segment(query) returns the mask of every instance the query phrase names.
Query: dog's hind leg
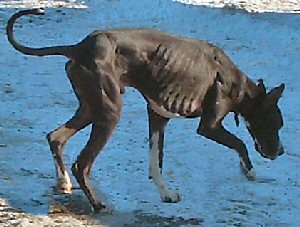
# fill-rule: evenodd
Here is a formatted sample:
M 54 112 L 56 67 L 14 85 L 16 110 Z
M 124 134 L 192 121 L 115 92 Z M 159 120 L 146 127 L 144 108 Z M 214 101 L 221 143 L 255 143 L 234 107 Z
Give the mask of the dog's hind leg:
M 68 194 L 72 193 L 72 184 L 68 173 L 65 165 L 63 161 L 62 154 L 64 147 L 70 137 L 74 135 L 76 132 L 90 124 L 90 117 L 87 113 L 86 109 L 81 106 L 76 112 L 74 116 L 68 121 L 64 124 L 58 128 L 54 130 L 47 135 L 47 139 L 54 159 L 56 169 L 57 183 L 56 189 L 61 193 Z
M 153 180 L 159 191 L 162 201 L 172 203 L 178 202 L 180 200 L 180 196 L 178 192 L 174 192 L 170 191 L 162 177 L 163 153 L 164 129 L 169 119 L 161 116 L 154 112 L 148 104 L 147 111 L 148 109 L 149 125 L 150 160 L 149 173 L 149 178 Z
M 65 165 L 63 161 L 62 154 L 64 147 L 68 140 L 71 136 L 91 123 L 91 117 L 87 106 L 79 95 L 83 92 L 80 90 L 80 86 L 79 82 L 77 78 L 80 77 L 80 72 L 76 67 L 72 67 L 73 64 L 69 61 L 66 65 L 66 72 L 69 78 L 74 91 L 79 101 L 80 106 L 73 117 L 64 124 L 58 128 L 48 133 L 47 138 L 54 160 L 56 169 L 57 183 L 56 189 L 61 193 L 70 194 L 72 191 L 72 184 L 68 173 Z
M 81 96 L 86 104 L 87 104 L 91 114 L 92 120 L 92 129 L 89 140 L 81 152 L 76 161 L 72 166 L 72 172 L 81 188 L 91 203 L 95 211 L 98 211 L 106 207 L 99 199 L 90 184 L 90 171 L 93 163 L 99 153 L 105 145 L 113 132 L 120 117 L 122 98 L 120 92 L 120 88 L 111 73 L 100 72 L 93 74 L 84 68 L 79 67 L 82 71 L 80 79 L 80 84 L 82 92 Z

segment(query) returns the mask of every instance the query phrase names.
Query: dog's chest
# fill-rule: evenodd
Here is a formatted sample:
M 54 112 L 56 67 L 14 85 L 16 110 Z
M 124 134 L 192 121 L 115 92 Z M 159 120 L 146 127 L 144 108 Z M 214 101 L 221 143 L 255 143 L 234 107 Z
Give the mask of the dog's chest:
M 174 113 L 169 110 L 168 110 L 163 106 L 158 104 L 154 101 L 152 99 L 148 99 L 148 101 L 152 110 L 161 116 L 165 117 L 166 118 L 184 118 L 185 116 L 178 113 Z

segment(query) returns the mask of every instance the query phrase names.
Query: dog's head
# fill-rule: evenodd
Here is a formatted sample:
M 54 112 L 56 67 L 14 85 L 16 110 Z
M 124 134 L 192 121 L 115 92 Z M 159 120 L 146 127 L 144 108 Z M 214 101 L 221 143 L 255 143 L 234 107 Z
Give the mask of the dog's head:
M 256 150 L 264 157 L 273 160 L 284 153 L 284 149 L 279 137 L 279 131 L 283 125 L 283 120 L 281 112 L 278 106 L 278 101 L 282 94 L 284 89 L 284 84 L 281 84 L 280 86 L 273 88 L 270 92 L 266 93 L 266 89 L 264 85 L 262 80 L 260 80 L 258 85 L 257 85 L 260 91 L 260 95 L 254 99 L 251 106 L 252 110 L 251 109 L 245 118 L 247 128 L 251 135 L 254 141 Z

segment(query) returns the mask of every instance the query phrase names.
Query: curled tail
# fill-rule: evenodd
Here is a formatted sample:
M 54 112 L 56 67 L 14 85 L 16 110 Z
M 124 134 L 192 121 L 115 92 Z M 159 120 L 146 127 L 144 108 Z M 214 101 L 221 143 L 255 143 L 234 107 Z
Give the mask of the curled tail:
M 13 15 L 11 17 L 8 22 L 6 29 L 8 39 L 12 46 L 17 50 L 21 52 L 26 55 L 42 56 L 53 55 L 62 55 L 72 59 L 72 46 L 55 46 L 51 47 L 35 48 L 27 47 L 23 45 L 18 43 L 15 39 L 13 32 L 13 28 L 15 21 L 19 18 L 24 15 L 44 15 L 44 9 L 29 9 L 31 10 L 26 10 L 20 11 Z

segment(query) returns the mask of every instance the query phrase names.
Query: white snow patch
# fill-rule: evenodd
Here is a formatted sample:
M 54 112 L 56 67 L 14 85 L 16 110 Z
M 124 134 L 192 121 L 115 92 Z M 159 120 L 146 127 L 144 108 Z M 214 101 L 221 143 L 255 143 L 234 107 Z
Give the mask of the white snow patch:
M 300 1 L 298 0 L 173 0 L 179 2 L 186 4 L 199 5 L 221 8 L 226 7 L 232 7 L 240 9 L 244 9 L 249 12 L 255 12 L 259 13 L 266 12 L 289 13 L 300 13 Z
M 37 8 L 41 7 L 54 8 L 62 7 L 67 8 L 87 8 L 87 6 L 84 1 L 68 0 L 63 1 L 55 0 L 0 0 L 0 8 Z

